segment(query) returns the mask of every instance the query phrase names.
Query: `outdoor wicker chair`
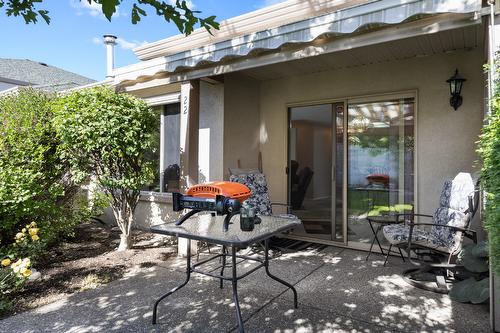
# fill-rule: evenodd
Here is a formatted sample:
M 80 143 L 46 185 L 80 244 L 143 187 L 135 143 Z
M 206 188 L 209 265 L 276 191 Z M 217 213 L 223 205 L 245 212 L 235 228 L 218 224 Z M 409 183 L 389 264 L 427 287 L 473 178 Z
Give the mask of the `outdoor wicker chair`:
M 477 240 L 476 232 L 470 228 L 471 221 L 478 208 L 479 197 L 478 182 L 475 186 L 470 173 L 459 173 L 454 179 L 445 181 L 441 194 L 439 206 L 433 215 L 410 213 L 399 214 L 399 218 L 403 219 L 404 223 L 388 225 L 383 227 L 383 234 L 390 244 L 389 252 L 393 245 L 405 250 L 411 263 L 420 267 L 407 270 L 403 273 L 406 281 L 417 287 L 442 293 L 447 293 L 448 289 L 446 281 L 456 267 L 456 259 L 462 248 L 464 237 L 471 238 L 476 244 Z M 429 276 L 433 277 L 437 287 L 432 286 L 424 279 Z M 412 252 L 419 258 L 422 263 L 412 261 Z M 433 222 L 419 222 L 422 218 L 431 220 Z M 387 255 L 384 264 L 389 260 Z M 434 261 L 429 265 L 429 260 Z

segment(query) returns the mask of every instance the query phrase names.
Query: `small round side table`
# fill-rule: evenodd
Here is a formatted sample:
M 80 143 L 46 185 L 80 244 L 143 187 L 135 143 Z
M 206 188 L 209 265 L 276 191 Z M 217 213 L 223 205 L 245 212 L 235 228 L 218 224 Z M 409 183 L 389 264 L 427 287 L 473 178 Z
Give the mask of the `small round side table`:
M 370 216 L 366 218 L 374 235 L 374 237 L 371 243 L 369 252 L 365 260 L 367 261 L 372 253 L 372 249 L 376 240 L 379 248 L 382 255 L 386 255 L 382 247 L 378 238 L 378 234 L 382 227 L 386 225 L 403 223 L 398 218 L 399 215 L 393 214 L 387 214 L 389 215 Z M 404 256 L 402 253 L 400 248 L 398 246 L 399 253 L 404 262 L 405 261 Z M 373 226 L 374 223 L 378 224 L 376 231 Z M 390 248 L 388 252 L 389 255 Z M 384 265 L 385 267 L 385 262 Z

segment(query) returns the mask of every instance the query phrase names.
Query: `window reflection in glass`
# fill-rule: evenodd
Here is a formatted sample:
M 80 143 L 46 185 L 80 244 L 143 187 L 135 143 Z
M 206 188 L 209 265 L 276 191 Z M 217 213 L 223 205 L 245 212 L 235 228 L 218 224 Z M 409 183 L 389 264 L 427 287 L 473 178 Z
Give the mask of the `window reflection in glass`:
M 179 150 L 180 144 L 180 103 L 164 105 L 153 107 L 157 114 L 157 126 L 154 130 L 153 143 L 152 149 L 146 153 L 146 158 L 153 163 L 155 172 L 154 177 L 154 181 L 149 185 L 143 188 L 144 191 L 160 192 L 166 192 L 179 191 L 180 171 L 180 154 Z
M 372 216 L 390 214 L 412 210 L 414 201 L 414 98 L 404 98 L 378 102 L 348 104 L 348 111 L 348 232 L 350 241 L 369 242 L 374 237 L 366 220 L 366 216 Z

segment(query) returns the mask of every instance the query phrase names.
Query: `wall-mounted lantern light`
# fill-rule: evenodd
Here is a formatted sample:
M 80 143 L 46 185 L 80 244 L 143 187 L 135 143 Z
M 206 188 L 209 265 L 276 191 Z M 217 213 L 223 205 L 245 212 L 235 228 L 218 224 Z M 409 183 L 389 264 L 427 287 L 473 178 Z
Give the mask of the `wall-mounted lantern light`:
M 463 97 L 462 99 L 461 92 L 463 84 L 466 80 L 467 79 L 463 78 L 458 72 L 458 69 L 456 69 L 455 74 L 446 81 L 448 84 L 449 82 L 451 98 L 450 99 L 450 105 L 456 110 L 462 105 Z

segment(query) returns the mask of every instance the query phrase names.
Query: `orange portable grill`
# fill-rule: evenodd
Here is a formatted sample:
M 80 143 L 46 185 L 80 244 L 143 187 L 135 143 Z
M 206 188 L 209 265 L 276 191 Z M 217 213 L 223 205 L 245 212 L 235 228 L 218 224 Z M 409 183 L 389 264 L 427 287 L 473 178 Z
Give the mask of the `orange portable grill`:
M 208 183 L 196 185 L 188 189 L 187 195 L 195 197 L 208 198 L 216 198 L 217 195 L 221 195 L 227 198 L 236 199 L 241 203 L 248 198 L 251 194 L 250 189 L 246 186 L 237 182 L 221 181 Z
M 180 225 L 190 217 L 201 211 L 210 211 L 214 212 L 218 215 L 226 215 L 223 226 L 225 232 L 228 230 L 229 222 L 232 217 L 239 213 L 242 202 L 248 198 L 251 194 L 250 189 L 241 183 L 222 181 L 203 184 L 199 184 L 189 188 L 186 195 L 178 193 L 173 193 L 173 211 L 180 211 L 184 209 L 190 209 L 192 210 L 185 214 L 176 222 L 176 225 Z

